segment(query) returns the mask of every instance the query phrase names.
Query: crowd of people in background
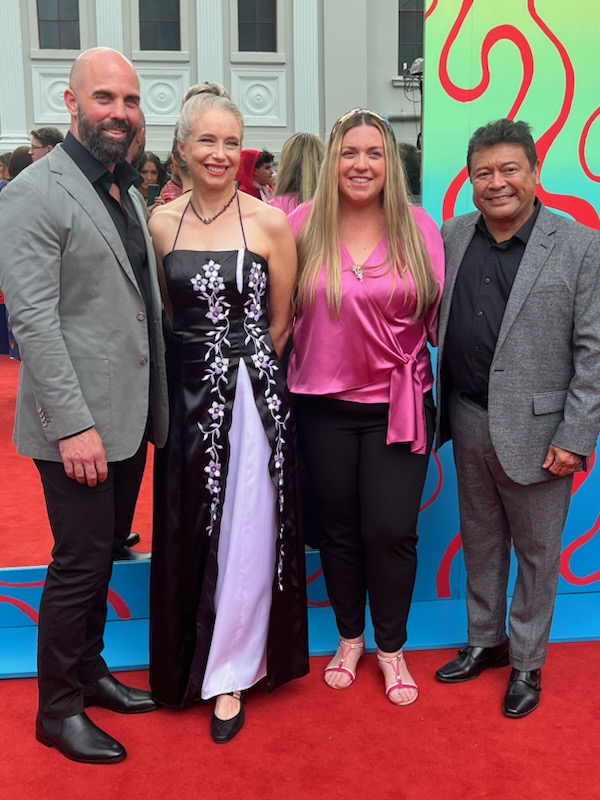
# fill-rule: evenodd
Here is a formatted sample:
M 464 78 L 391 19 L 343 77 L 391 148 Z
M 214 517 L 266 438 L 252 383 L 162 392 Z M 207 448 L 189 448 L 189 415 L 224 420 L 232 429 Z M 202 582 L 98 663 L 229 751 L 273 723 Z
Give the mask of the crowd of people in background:
M 249 194 L 282 209 L 289 215 L 298 205 L 314 197 L 326 143 L 316 134 L 299 132 L 293 134 L 284 142 L 278 160 L 270 150 L 243 149 L 241 155 L 240 166 L 236 176 L 239 190 Z M 145 149 L 146 139 L 145 121 L 143 121 L 127 158 L 140 174 L 141 180 L 137 188 L 142 195 L 150 212 L 162 205 L 178 198 L 189 187 L 182 172 L 185 168 L 174 139 L 173 148 L 163 161 L 158 154 Z M 0 154 L 0 191 L 29 165 L 42 158 L 65 139 L 63 133 L 55 127 L 40 127 L 31 131 L 31 144 L 16 147 L 13 151 Z M 421 153 L 413 144 L 399 142 L 398 147 L 411 197 L 418 202 L 420 198 Z

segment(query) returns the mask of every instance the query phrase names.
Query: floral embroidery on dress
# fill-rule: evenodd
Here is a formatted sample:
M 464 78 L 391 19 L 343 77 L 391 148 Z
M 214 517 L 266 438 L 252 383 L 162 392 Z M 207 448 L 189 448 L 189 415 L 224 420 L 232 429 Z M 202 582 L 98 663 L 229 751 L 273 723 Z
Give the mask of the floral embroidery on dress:
M 221 452 L 224 446 L 219 442 L 223 425 L 226 399 L 223 392 L 228 379 L 229 358 L 224 355 L 224 348 L 231 346 L 228 337 L 230 328 L 229 315 L 231 305 L 220 295 L 225 289 L 225 283 L 220 273 L 221 265 L 210 259 L 202 268 L 202 272 L 189 279 L 194 291 L 198 293 L 198 298 L 206 302 L 208 309 L 205 316 L 216 326 L 206 334 L 213 340 L 208 344 L 205 359 L 208 363 L 202 380 L 211 382 L 211 392 L 217 396 L 207 411 L 211 421 L 206 428 L 199 421 L 197 425 L 208 445 L 206 452 L 209 464 L 204 468 L 207 474 L 206 487 L 211 496 L 210 516 L 207 534 L 212 535 L 217 518 L 223 488 Z
M 277 567 L 277 584 L 279 591 L 283 590 L 283 570 L 284 548 L 283 540 L 284 498 L 284 480 L 283 471 L 285 460 L 284 452 L 285 444 L 284 434 L 290 414 L 289 409 L 283 418 L 280 412 L 282 402 L 277 393 L 271 389 L 277 384 L 273 376 L 279 368 L 277 361 L 272 355 L 272 351 L 266 339 L 266 330 L 258 324 L 263 315 L 262 300 L 267 290 L 267 277 L 263 267 L 259 262 L 252 261 L 248 279 L 249 296 L 244 305 L 245 320 L 244 327 L 246 334 L 245 344 L 252 344 L 255 352 L 251 355 L 251 359 L 260 379 L 266 384 L 264 392 L 270 414 L 274 423 L 276 439 L 274 457 L 274 463 L 277 475 L 279 522 L 278 538 L 279 542 L 279 553 Z

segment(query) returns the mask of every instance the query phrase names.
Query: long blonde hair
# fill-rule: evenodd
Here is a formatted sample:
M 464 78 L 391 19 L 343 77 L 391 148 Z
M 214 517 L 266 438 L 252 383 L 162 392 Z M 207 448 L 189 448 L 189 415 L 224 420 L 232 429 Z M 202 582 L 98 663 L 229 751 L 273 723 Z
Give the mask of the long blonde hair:
M 309 133 L 295 133 L 286 140 L 282 148 L 278 166 L 275 196 L 292 193 L 297 194 L 299 203 L 311 199 L 314 195 L 325 150 L 325 144 L 319 136 Z
M 348 130 L 359 125 L 373 125 L 382 135 L 385 160 L 385 182 L 381 197 L 388 247 L 388 258 L 393 274 L 401 277 L 406 288 L 406 273 L 412 276 L 416 290 L 416 300 L 413 315 L 415 319 L 422 318 L 439 292 L 427 250 L 410 208 L 405 174 L 398 152 L 396 140 L 390 123 L 376 112 L 365 109 L 354 109 L 338 119 L 332 128 L 311 211 L 298 237 L 298 261 L 299 269 L 295 295 L 295 308 L 299 312 L 312 305 L 315 298 L 318 279 L 323 265 L 326 264 L 326 294 L 329 310 L 333 317 L 338 317 L 342 300 L 341 259 L 339 229 L 340 208 L 338 187 L 339 179 L 339 167 L 343 138 Z

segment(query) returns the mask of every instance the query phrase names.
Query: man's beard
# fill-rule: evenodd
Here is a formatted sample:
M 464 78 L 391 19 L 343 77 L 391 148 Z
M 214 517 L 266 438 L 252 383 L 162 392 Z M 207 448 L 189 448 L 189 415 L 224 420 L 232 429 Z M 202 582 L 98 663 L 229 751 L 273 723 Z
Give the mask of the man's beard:
M 129 146 L 134 138 L 135 132 L 127 120 L 117 120 L 99 125 L 93 125 L 85 115 L 80 105 L 78 111 L 78 130 L 80 141 L 95 159 L 104 165 L 113 164 L 126 159 Z M 103 131 L 112 129 L 123 130 L 128 134 L 123 139 L 115 139 L 106 135 Z

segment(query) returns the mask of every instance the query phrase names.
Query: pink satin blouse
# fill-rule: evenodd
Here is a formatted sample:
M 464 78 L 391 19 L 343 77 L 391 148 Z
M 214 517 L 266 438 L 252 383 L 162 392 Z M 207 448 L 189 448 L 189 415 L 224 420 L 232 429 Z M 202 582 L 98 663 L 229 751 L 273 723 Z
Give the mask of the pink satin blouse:
M 388 270 L 386 238 L 381 241 L 362 266 L 363 281 L 352 271 L 353 261 L 342 242 L 342 303 L 338 320 L 332 318 L 327 307 L 325 267 L 321 270 L 314 304 L 296 319 L 294 329 L 294 347 L 289 361 L 288 382 L 291 391 L 298 394 L 323 395 L 349 401 L 369 403 L 389 403 L 387 443 L 409 442 L 413 453 L 426 453 L 426 428 L 423 396 L 434 384 L 427 341 L 436 346 L 439 307 L 444 280 L 444 249 L 438 227 L 428 213 L 421 208 L 413 206 L 411 210 L 424 239 L 439 288 L 436 300 L 423 319 L 413 321 L 410 313 L 414 300 L 414 283 L 409 275 L 406 281 L 396 276 L 394 292 L 390 299 L 393 277 Z M 309 213 L 312 200 L 299 206 L 289 217 L 296 238 Z

